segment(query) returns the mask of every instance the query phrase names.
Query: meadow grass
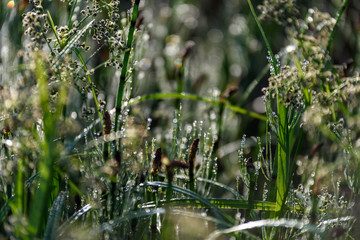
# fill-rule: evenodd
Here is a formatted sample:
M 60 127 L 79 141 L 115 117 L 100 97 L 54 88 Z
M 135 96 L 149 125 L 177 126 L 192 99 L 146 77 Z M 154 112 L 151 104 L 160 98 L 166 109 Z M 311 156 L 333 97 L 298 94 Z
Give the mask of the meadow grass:
M 0 164 L 0 237 L 8 239 L 346 239 L 360 238 L 357 206 L 360 194 L 359 127 L 359 55 L 358 4 L 346 1 L 319 1 L 317 8 L 309 0 L 298 4 L 293 0 L 265 0 L 255 8 L 254 1 L 102 1 L 10 1 L 0 7 L 1 36 L 0 77 L 1 141 Z

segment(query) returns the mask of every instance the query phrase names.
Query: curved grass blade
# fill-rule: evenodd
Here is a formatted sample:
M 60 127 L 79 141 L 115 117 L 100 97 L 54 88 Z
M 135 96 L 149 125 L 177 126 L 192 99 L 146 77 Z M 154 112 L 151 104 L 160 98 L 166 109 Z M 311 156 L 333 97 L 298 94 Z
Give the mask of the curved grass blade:
M 252 14 L 258 27 L 260 31 L 267 48 L 270 56 L 271 58 L 271 64 L 274 70 L 274 74 L 277 75 L 279 72 L 278 65 L 277 67 L 277 62 L 275 56 L 272 51 L 271 47 L 268 41 L 264 31 L 261 25 L 259 20 L 258 19 L 252 4 L 251 1 L 252 0 L 248 0 L 248 4 L 250 8 Z
M 93 96 L 97 112 L 100 120 L 101 126 L 103 129 L 103 121 L 101 112 L 100 107 L 95 90 L 93 86 L 93 83 L 89 74 L 86 75 L 88 76 L 86 76 L 91 87 L 91 89 Z M 79 50 L 75 47 L 71 47 L 71 49 L 76 55 L 82 64 L 83 65 L 83 69 L 87 72 L 88 70 L 87 66 Z
M 197 181 L 201 182 L 205 182 L 216 186 L 224 189 L 231 193 L 237 198 L 243 200 L 245 200 L 245 198 L 235 190 L 232 188 L 226 185 L 219 182 L 218 182 L 211 180 L 203 178 L 196 178 Z M 180 179 L 190 180 L 189 179 L 189 177 L 184 175 L 175 175 L 175 178 Z
M 46 226 L 44 235 L 44 239 L 48 240 L 49 239 L 55 239 L 55 236 L 58 224 L 61 216 L 63 205 L 65 200 L 65 196 L 66 196 L 65 192 L 60 192 L 57 197 L 50 211 L 48 219 Z
M 154 93 L 156 94 L 151 94 L 138 97 L 129 100 L 131 101 L 127 104 L 132 105 L 148 100 L 170 99 L 184 99 L 200 101 L 208 103 L 215 105 L 219 105 L 223 104 L 225 108 L 227 108 L 236 113 L 247 115 L 254 118 L 261 120 L 266 121 L 266 116 L 247 110 L 243 108 L 226 103 L 225 104 L 217 100 L 212 99 L 199 96 L 193 94 L 183 93 Z
M 268 72 L 269 70 L 269 65 L 266 65 L 261 71 L 257 77 L 253 80 L 251 82 L 248 86 L 245 91 L 242 95 L 238 103 L 240 106 L 244 105 L 245 101 L 248 100 L 248 99 L 250 95 L 254 90 L 259 83 L 264 77 Z
M 337 14 L 337 18 L 334 26 L 331 32 L 327 43 L 326 52 L 329 52 L 333 39 L 335 30 L 337 26 L 340 21 L 342 15 L 344 11 L 346 6 L 347 6 L 348 0 L 344 0 L 342 5 L 338 11 Z
M 49 11 L 47 11 L 47 15 L 50 26 L 57 40 L 59 45 L 62 46 L 62 43 L 60 39 L 56 30 L 56 28 L 53 21 Z
M 81 139 L 85 137 L 94 127 L 100 123 L 100 119 L 98 119 L 93 123 L 88 126 L 88 127 L 83 130 L 81 134 L 77 135 L 74 139 L 65 149 L 65 153 L 67 154 L 71 152 L 75 147 L 77 143 L 79 143 Z
M 10 209 L 10 206 L 15 208 L 15 205 L 11 202 L 14 201 L 14 196 L 8 199 L 6 196 L 1 193 L 0 192 L 0 196 L 6 201 L 4 205 L 1 207 L 0 212 L 0 223 L 2 222 Z M 40 174 L 36 173 L 27 180 L 26 180 L 25 184 L 26 188 L 30 187 L 30 186 L 34 180 L 35 180 L 40 176 L 38 175 Z
M 203 178 L 197 178 L 197 181 L 209 183 L 216 186 L 224 189 L 230 192 L 237 198 L 241 200 L 245 200 L 245 198 L 235 190 L 232 188 L 226 185 L 219 182 L 218 182 L 211 180 Z
M 58 237 L 59 236 L 63 235 L 63 234 L 68 227 L 78 219 L 87 213 L 92 209 L 92 206 L 89 204 L 88 204 L 86 205 L 78 211 L 72 215 L 69 219 L 60 226 L 58 231 L 59 233 Z
M 0 223 L 2 223 L 10 209 L 9 201 L 13 201 L 13 197 L 11 197 L 11 198 L 7 200 L 5 196 L 2 196 L 2 198 L 6 201 L 0 210 Z
M 201 203 L 210 208 L 213 213 L 214 213 L 215 217 L 222 221 L 223 226 L 224 225 L 228 225 L 230 223 L 234 223 L 234 220 L 229 216 L 222 211 L 218 211 L 220 210 L 213 204 L 205 198 L 204 198 L 197 194 L 189 190 L 180 187 L 175 185 L 171 185 L 173 191 L 175 191 L 183 194 L 192 198 L 193 199 L 197 200 Z M 165 188 L 169 187 L 167 183 L 159 182 L 146 182 L 146 185 L 149 186 L 160 187 Z M 224 221 L 226 220 L 227 222 Z
M 345 222 L 353 220 L 355 220 L 355 217 L 353 216 L 347 216 L 345 217 L 337 218 L 333 219 L 325 220 L 318 224 L 317 227 L 319 228 L 323 226 L 327 226 L 328 225 L 337 223 L 341 222 Z
M 248 200 L 226 199 L 209 198 L 208 201 L 215 206 L 220 209 L 252 209 L 268 211 L 274 211 L 277 203 L 273 202 L 254 201 L 250 205 Z M 192 199 L 185 199 L 181 198 L 177 199 L 170 199 L 170 205 L 178 207 L 190 207 L 205 208 L 209 206 L 203 203 L 198 200 Z M 162 200 L 157 202 L 157 206 L 155 202 L 150 202 L 142 204 L 140 208 L 152 208 L 158 206 L 162 206 L 168 203 L 164 200 Z
M 265 220 L 253 221 L 238 225 L 227 229 L 214 231 L 208 236 L 207 240 L 211 240 L 215 239 L 224 234 L 228 234 L 256 228 L 269 227 L 276 227 L 295 228 L 304 230 L 312 233 L 319 234 L 321 237 L 324 233 L 317 226 L 310 224 L 309 225 L 306 221 L 287 219 L 279 219 L 275 220 Z

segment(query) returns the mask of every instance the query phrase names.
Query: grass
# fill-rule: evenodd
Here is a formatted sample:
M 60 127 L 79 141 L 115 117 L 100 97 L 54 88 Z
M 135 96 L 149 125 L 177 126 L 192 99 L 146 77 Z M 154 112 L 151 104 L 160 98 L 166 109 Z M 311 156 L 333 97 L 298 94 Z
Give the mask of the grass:
M 267 0 L 257 6 L 251 1 L 125 1 L 76 1 L 58 2 L 45 1 L 15 1 L 0 5 L 1 36 L 0 41 L 0 126 L 2 130 L 0 156 L 0 238 L 15 239 L 291 239 L 358 239 L 360 234 L 356 227 L 360 214 L 356 208 L 359 201 L 359 92 L 359 55 L 356 4 L 348 1 L 335 1 L 303 2 Z

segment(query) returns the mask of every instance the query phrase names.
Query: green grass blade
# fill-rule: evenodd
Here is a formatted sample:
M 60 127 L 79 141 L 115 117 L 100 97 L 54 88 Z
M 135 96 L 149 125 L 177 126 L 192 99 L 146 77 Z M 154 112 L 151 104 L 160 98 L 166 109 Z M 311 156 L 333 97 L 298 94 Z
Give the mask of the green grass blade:
M 3 196 L 3 199 L 6 201 L 2 207 L 1 206 L 0 213 L 0 222 L 1 224 L 7 215 L 10 209 L 10 205 L 9 205 L 8 201 L 11 201 L 14 199 L 12 198 L 11 198 L 8 200 Z
M 199 101 L 205 102 L 208 103 L 215 105 L 219 105 L 224 104 L 218 100 L 216 100 L 199 96 L 193 94 L 183 93 L 155 93 L 134 98 L 129 101 L 129 105 L 133 105 L 147 100 L 171 99 L 180 99 L 178 98 L 185 99 Z M 266 121 L 266 116 L 253 112 L 250 111 L 240 107 L 225 103 L 224 107 L 229 109 L 234 112 L 237 113 L 249 116 L 260 120 Z
M 218 210 L 218 208 L 205 198 L 204 198 L 197 194 L 189 190 L 180 187 L 175 185 L 171 185 L 173 191 L 175 191 L 183 194 L 190 197 L 191 198 L 197 200 L 201 203 L 209 207 L 216 217 L 217 218 L 222 221 L 224 225 L 228 225 L 228 223 L 232 223 L 235 221 L 234 220 L 223 212 Z M 146 182 L 146 185 L 149 186 L 160 187 L 165 188 L 169 187 L 167 183 L 159 182 Z
M 349 0 L 344 0 L 342 5 L 338 11 L 337 16 L 337 18 L 335 24 L 331 32 L 327 43 L 326 52 L 329 52 L 330 50 L 331 45 L 334 37 L 335 30 L 337 26 L 340 21 L 342 15 L 347 5 L 348 1 Z
M 59 236 L 63 235 L 64 233 L 71 225 L 72 224 L 91 210 L 92 210 L 92 206 L 90 204 L 86 204 L 86 205 L 76 212 L 68 219 L 58 228 Z
M 275 227 L 294 228 L 301 229 L 310 232 L 318 234 L 321 236 L 325 235 L 324 234 L 318 227 L 314 225 L 308 224 L 308 222 L 306 221 L 287 219 L 278 219 L 276 220 L 265 220 L 253 221 L 242 224 L 232 227 L 228 229 L 220 230 L 215 231 L 208 236 L 207 240 L 211 240 L 216 239 L 222 235 L 227 234 L 229 234 L 252 229 L 266 227 Z
M 23 175 L 23 159 L 20 159 L 18 164 L 18 168 L 16 177 L 15 190 L 14 201 L 16 208 L 16 213 L 14 214 L 18 214 L 23 213 L 24 209 L 24 197 L 23 192 L 24 194 Z
M 100 107 L 95 90 L 93 86 L 93 83 L 89 74 L 86 75 L 88 76 L 86 76 L 91 87 L 91 89 L 95 103 L 96 108 L 100 121 L 102 129 L 103 127 L 103 120 L 101 112 Z M 83 65 L 83 69 L 84 69 L 86 73 L 88 70 L 87 66 L 79 50 L 75 47 L 71 47 L 72 50 L 76 55 L 80 61 Z
M 277 189 L 276 188 L 277 195 L 276 200 L 277 206 L 276 211 L 280 211 L 283 207 L 283 203 L 285 203 L 286 196 L 287 190 L 287 184 L 289 180 L 289 171 L 290 153 L 289 134 L 290 136 L 288 125 L 288 120 L 287 116 L 288 114 L 288 110 L 283 103 L 278 102 L 278 136 L 277 153 L 275 161 L 277 161 L 278 166 L 276 183 Z
M 77 135 L 71 143 L 65 148 L 65 152 L 68 153 L 70 153 L 75 147 L 86 135 L 90 133 L 93 128 L 100 123 L 100 119 L 97 119 L 96 121 L 92 123 L 87 127 L 78 135 Z
M 62 212 L 62 210 L 66 195 L 65 192 L 60 192 L 55 201 L 50 211 L 50 212 L 46 226 L 44 235 L 44 239 L 46 240 L 51 239 L 55 239 L 55 236 L 57 228 Z
M 204 182 L 209 183 L 215 186 L 220 187 L 232 193 L 237 199 L 244 200 L 244 197 L 235 190 L 232 188 L 226 185 L 219 182 L 217 182 L 212 180 L 201 178 L 197 178 L 196 180 L 200 182 Z
M 13 203 L 15 196 L 12 196 L 12 197 L 8 199 L 6 196 L 1 193 L 0 194 L 0 195 L 3 199 L 5 202 L 3 206 L 1 207 L 0 212 L 0 223 L 4 220 L 6 216 L 10 209 L 10 207 L 14 209 L 16 209 L 16 205 Z M 26 180 L 25 184 L 26 188 L 29 188 L 30 186 L 34 181 L 34 180 L 38 179 L 39 175 L 38 173 L 32 176 L 27 180 Z
M 276 203 L 274 202 L 269 202 L 257 201 L 255 200 L 250 204 L 248 200 L 226 199 L 207 198 L 207 200 L 216 207 L 220 209 L 245 209 L 249 210 L 253 209 L 267 211 L 275 211 Z M 203 203 L 198 200 L 192 199 L 186 199 L 180 198 L 178 199 L 171 199 L 169 202 L 171 206 L 182 207 L 188 207 L 205 208 L 209 206 Z M 141 208 L 153 208 L 157 206 L 163 206 L 168 202 L 164 200 L 158 202 L 158 205 L 154 202 L 148 202 L 141 205 Z
M 235 190 L 232 188 L 226 185 L 219 182 L 214 181 L 209 179 L 201 178 L 196 178 L 196 181 L 208 183 L 213 185 L 224 189 L 231 193 L 238 199 L 244 200 L 245 198 Z M 175 175 L 175 178 L 178 179 L 182 179 L 189 180 L 189 177 L 184 175 Z
M 130 55 L 132 48 L 134 34 L 136 21 L 138 14 L 138 9 L 140 2 L 140 0 L 135 0 L 134 2 L 131 21 L 128 34 L 127 41 L 127 46 L 126 44 L 127 49 L 124 55 L 123 62 L 122 70 L 121 71 L 120 80 L 117 93 L 116 104 L 116 110 L 114 128 L 114 132 L 117 132 L 119 128 L 119 118 L 122 108 L 122 103 L 126 79 L 126 75 L 128 70 L 127 68 L 129 61 Z
M 50 26 L 57 40 L 59 45 L 62 47 L 62 43 L 60 39 L 56 30 L 56 28 L 53 21 L 49 11 L 47 11 L 47 15 Z
M 264 77 L 268 72 L 269 70 L 269 65 L 266 65 L 261 71 L 257 77 L 253 80 L 251 82 L 242 95 L 239 101 L 239 105 L 242 106 L 247 99 L 248 99 L 250 95 L 254 90 L 259 83 Z
M 275 75 L 277 75 L 279 72 L 278 65 L 277 67 L 277 62 L 270 45 L 268 41 L 265 33 L 256 14 L 252 4 L 251 1 L 252 0 L 247 0 L 252 14 L 258 27 L 260 31 L 267 48 L 270 56 L 271 58 L 271 64 L 274 70 Z

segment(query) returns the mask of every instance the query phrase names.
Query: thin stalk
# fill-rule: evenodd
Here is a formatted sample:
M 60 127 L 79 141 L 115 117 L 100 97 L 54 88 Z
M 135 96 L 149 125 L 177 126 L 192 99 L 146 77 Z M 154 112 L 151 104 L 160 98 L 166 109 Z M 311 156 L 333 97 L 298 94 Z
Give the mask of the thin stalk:
M 68 19 L 68 25 L 69 29 L 72 29 L 73 27 L 72 17 L 73 17 L 77 3 L 77 0 L 74 1 L 69 14 Z
M 264 31 L 261 25 L 259 20 L 258 19 L 252 4 L 251 1 L 252 0 L 247 0 L 251 11 L 257 25 L 260 31 L 267 48 L 270 56 L 271 58 L 271 64 L 274 70 L 275 75 L 276 75 L 280 72 L 279 71 L 278 67 L 276 63 L 277 63 L 275 56 L 272 51 L 271 47 L 268 41 Z
M 104 136 L 103 154 L 103 157 L 104 161 L 107 161 L 109 157 L 109 134 L 111 133 L 112 125 L 110 113 L 106 110 L 105 109 L 104 116 L 104 132 L 103 130 Z
M 157 239 L 158 232 L 157 229 L 157 215 L 154 214 L 153 216 L 152 214 L 151 221 L 150 231 L 151 235 L 151 240 L 153 240 Z M 158 188 L 156 188 L 156 191 L 153 191 L 153 198 L 156 206 L 158 206 L 158 200 L 159 202 L 158 195 Z M 155 175 L 153 178 L 154 181 L 158 181 L 158 175 Z
M 199 140 L 200 139 L 195 139 L 192 144 L 190 150 L 189 157 L 188 162 L 189 160 L 189 186 L 190 190 L 195 192 L 195 185 L 194 172 L 194 168 L 196 153 L 198 148 Z
M 274 218 L 278 218 L 282 216 L 283 203 L 285 203 L 287 191 L 287 184 L 289 180 L 290 151 L 289 136 L 291 135 L 290 132 L 294 129 L 289 129 L 288 109 L 284 105 L 277 94 L 277 103 L 278 125 L 277 133 L 278 135 L 278 141 L 274 166 L 274 171 L 276 178 L 276 213 L 270 216 Z M 266 36 L 264 31 L 257 17 L 254 9 L 252 5 L 251 0 L 248 0 L 248 4 L 260 31 L 267 47 L 271 60 L 271 64 L 274 71 L 274 75 L 278 75 L 279 71 L 276 60 Z
M 183 92 L 184 84 L 184 63 L 182 63 L 180 68 L 178 69 L 177 84 L 177 93 L 180 94 Z M 180 100 L 182 99 L 176 99 L 175 106 L 178 111 L 180 111 L 180 106 L 181 102 Z
M 249 192 L 248 197 L 248 201 L 250 210 L 248 211 L 246 211 L 245 218 L 245 222 L 246 222 L 250 221 L 251 217 L 251 210 L 255 209 L 254 208 L 254 195 L 255 191 L 256 179 L 255 173 L 256 173 L 255 167 L 252 161 L 252 160 L 251 156 L 248 160 L 247 158 L 246 165 L 247 171 L 249 175 L 250 181 Z
M 4 152 L 7 159 L 7 161 L 11 161 L 11 155 L 12 155 L 7 146 L 5 145 L 7 144 L 3 144 Z M 7 197 L 10 198 L 12 197 L 12 184 L 8 183 L 7 182 L 6 189 Z M 10 139 L 9 136 L 10 135 L 11 135 L 10 129 L 8 133 L 9 134 L 3 134 L 5 140 L 6 139 Z
M 88 76 L 86 76 L 91 87 L 91 89 L 93 96 L 96 108 L 100 121 L 102 127 L 104 126 L 103 121 L 103 119 L 100 108 L 100 104 L 99 104 L 95 90 L 93 86 L 93 83 L 89 74 L 86 75 Z M 72 47 L 72 49 L 79 59 L 80 61 L 83 65 L 83 69 L 84 69 L 86 73 L 88 70 L 87 66 L 80 52 L 76 47 Z
M 131 51 L 132 47 L 136 21 L 138 14 L 138 9 L 140 1 L 141 0 L 135 0 L 133 8 L 132 17 L 129 30 L 127 42 L 127 49 L 124 55 L 122 71 L 121 70 L 120 80 L 118 88 L 116 103 L 116 107 L 115 122 L 114 131 L 117 132 L 119 128 L 119 117 L 121 113 L 122 107 L 122 98 L 123 98 L 126 79 L 127 68 Z
M 249 98 L 250 94 L 252 93 L 255 88 L 268 72 L 269 70 L 269 65 L 268 65 L 263 68 L 258 76 L 253 80 L 251 82 L 244 93 L 242 95 L 238 105 L 241 106 L 243 105 L 245 101 Z
M 338 11 L 337 14 L 337 18 L 334 26 L 331 32 L 327 43 L 326 52 L 328 53 L 329 51 L 333 40 L 335 29 L 340 21 L 342 15 L 348 2 L 348 0 L 344 0 L 342 5 Z
M 166 168 L 167 170 L 168 186 L 166 190 L 166 197 L 165 214 L 165 218 L 163 222 L 163 225 L 161 233 L 161 239 L 171 239 L 171 236 L 174 236 L 173 227 L 170 220 L 170 206 L 171 198 L 173 191 L 172 182 L 173 184 L 173 175 L 171 167 L 167 166 Z

